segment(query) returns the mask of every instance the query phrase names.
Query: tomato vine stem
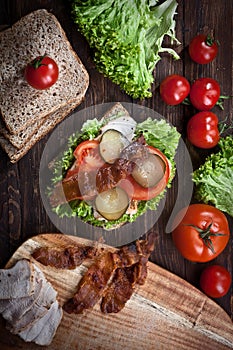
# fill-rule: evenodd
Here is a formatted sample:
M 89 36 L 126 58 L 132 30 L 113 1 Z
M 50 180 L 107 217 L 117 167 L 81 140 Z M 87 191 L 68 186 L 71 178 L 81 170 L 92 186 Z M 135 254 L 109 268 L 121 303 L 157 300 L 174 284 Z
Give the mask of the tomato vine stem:
M 199 233 L 199 237 L 203 240 L 205 245 L 210 249 L 213 254 L 215 254 L 215 252 L 214 248 L 213 243 L 210 237 L 224 236 L 228 235 L 223 233 L 218 232 L 214 233 L 215 232 L 211 232 L 211 227 L 212 229 L 213 222 L 212 222 L 204 229 L 192 224 L 188 224 L 185 226 L 189 226 L 192 227 Z

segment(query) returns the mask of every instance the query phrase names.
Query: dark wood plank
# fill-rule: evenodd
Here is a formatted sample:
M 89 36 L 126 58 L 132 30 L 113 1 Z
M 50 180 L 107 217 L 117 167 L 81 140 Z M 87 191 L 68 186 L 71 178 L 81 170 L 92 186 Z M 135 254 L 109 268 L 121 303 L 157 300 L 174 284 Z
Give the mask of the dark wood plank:
M 217 0 L 213 1 L 203 0 L 178 1 L 179 5 L 176 17 L 177 24 L 176 28 L 177 36 L 181 43 L 177 48 L 181 55 L 182 60 L 174 61 L 168 54 L 163 54 L 154 74 L 153 97 L 143 101 L 133 100 L 108 79 L 103 77 L 96 69 L 91 56 L 91 51 L 86 41 L 78 32 L 72 21 L 68 2 L 63 1 L 25 0 L 0 0 L 0 26 L 10 25 L 23 16 L 38 8 L 45 8 L 55 14 L 63 27 L 71 43 L 86 67 L 90 76 L 90 85 L 84 102 L 79 106 L 77 110 L 97 104 L 116 101 L 133 102 L 154 109 L 175 125 L 185 141 L 185 126 L 189 117 L 195 112 L 191 106 L 181 106 L 170 107 L 161 101 L 158 90 L 159 82 L 168 75 L 173 73 L 185 75 L 190 81 L 202 76 L 214 77 L 220 83 L 223 95 L 233 95 L 232 88 L 232 6 L 232 1 Z M 42 153 L 49 136 L 48 134 L 22 159 L 15 165 L 10 164 L 4 152 L 0 150 L 0 264 L 2 268 L 12 254 L 25 240 L 33 235 L 45 232 L 54 232 L 58 231 L 47 216 L 40 197 L 39 180 L 39 166 Z M 166 207 L 153 229 L 156 233 L 156 248 L 150 260 L 185 279 L 198 287 L 200 273 L 206 264 L 194 264 L 182 258 L 174 246 L 170 234 L 165 233 L 166 224 L 169 218 L 176 200 L 175 178 L 173 187 L 168 191 Z M 213 31 L 220 44 L 219 55 L 210 65 L 202 66 L 196 64 L 190 60 L 187 50 L 187 46 L 194 35 L 205 30 Z M 231 241 L 221 255 L 209 264 L 216 263 L 222 264 L 232 271 L 232 236 Z M 209 152 L 202 152 L 187 144 L 195 168 L 199 166 Z M 227 311 L 233 319 L 232 290 L 224 297 L 215 301 Z M 222 121 L 227 115 L 232 121 L 232 99 L 224 102 L 225 110 L 213 109 Z M 232 232 L 233 224 L 232 218 L 228 217 Z M 164 45 L 169 44 L 166 38 Z

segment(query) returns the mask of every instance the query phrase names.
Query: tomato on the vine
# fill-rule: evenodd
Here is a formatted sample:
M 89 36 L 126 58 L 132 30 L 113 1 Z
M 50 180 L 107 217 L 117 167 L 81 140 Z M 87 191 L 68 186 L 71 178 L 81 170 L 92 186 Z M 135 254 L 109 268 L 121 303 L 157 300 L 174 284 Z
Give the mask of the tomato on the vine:
M 41 90 L 47 89 L 56 83 L 59 73 L 59 69 L 57 63 L 51 58 L 47 56 L 39 56 L 26 66 L 24 74 L 25 78 L 29 85 L 36 89 Z
M 160 87 L 160 94 L 162 99 L 166 104 L 171 105 L 177 105 L 181 103 L 188 96 L 190 89 L 190 85 L 187 79 L 182 76 L 173 74 L 175 75 L 172 75 L 168 76 L 161 82 Z
M 158 149 L 151 146 L 147 146 L 149 150 L 150 153 L 159 157 L 164 164 L 165 168 L 164 171 L 164 175 L 156 185 L 151 187 L 144 187 L 142 186 L 134 179 L 132 175 L 130 175 L 125 179 L 121 180 L 119 184 L 119 187 L 123 188 L 131 199 L 138 200 L 149 200 L 156 197 L 159 194 L 164 190 L 167 185 L 170 175 L 171 168 L 168 160 L 166 156 L 159 150 Z
M 199 34 L 192 39 L 189 45 L 189 54 L 192 60 L 197 63 L 202 64 L 206 64 L 214 60 L 214 59 L 217 55 L 218 51 L 218 45 L 216 41 L 209 35 L 201 34 Z
M 202 111 L 206 111 L 212 109 L 218 101 L 220 97 L 220 87 L 217 81 L 211 78 L 200 78 L 196 80 L 195 80 L 191 87 L 190 92 L 190 100 L 193 106 L 199 110 Z
M 211 260 L 218 256 L 225 248 L 229 240 L 230 233 L 227 218 L 220 210 L 212 206 L 204 204 L 193 204 L 182 209 L 174 219 L 172 236 L 174 244 L 181 254 L 188 260 L 196 262 L 206 262 Z
M 228 270 L 223 267 L 224 266 L 217 265 L 213 265 L 205 268 L 202 272 L 200 278 L 200 286 L 204 293 L 210 297 L 215 298 L 219 298 L 227 294 L 231 284 L 231 276 Z
M 198 113 L 191 117 L 192 118 L 188 121 L 187 128 L 187 138 L 194 146 L 199 147 L 205 149 L 213 148 L 218 144 L 220 137 L 218 126 L 219 121 L 217 115 L 209 111 L 204 111 Z

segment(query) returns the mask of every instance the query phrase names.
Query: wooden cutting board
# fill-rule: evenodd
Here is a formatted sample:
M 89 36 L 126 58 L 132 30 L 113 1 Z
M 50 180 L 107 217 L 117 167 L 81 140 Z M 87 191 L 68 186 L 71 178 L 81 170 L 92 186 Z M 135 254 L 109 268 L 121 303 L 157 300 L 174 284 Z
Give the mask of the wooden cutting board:
M 184 350 L 199 350 L 203 348 L 207 350 L 221 350 L 233 348 L 233 324 L 229 316 L 215 303 L 194 287 L 179 277 L 152 263 L 148 263 L 148 275 L 145 285 L 136 287 L 135 292 L 122 311 L 116 314 L 103 314 L 100 310 L 100 304 L 96 305 L 93 310 L 87 310 L 83 315 L 70 315 L 64 312 L 63 319 L 51 344 L 48 348 L 52 350 L 92 350 L 96 349 L 113 350 L 123 349 L 128 350 L 158 350 L 163 349 L 170 350 L 175 349 Z M 89 245 L 93 242 L 72 236 L 68 236 L 60 234 L 43 234 L 32 238 L 25 242 L 15 253 L 6 266 L 9 267 L 19 259 L 24 258 L 32 259 L 39 266 L 58 293 L 58 299 L 61 305 L 72 296 L 81 277 L 88 266 L 88 262 L 73 270 L 59 270 L 41 265 L 30 256 L 34 249 L 41 246 L 58 247 L 69 245 L 76 242 Z M 12 349 L 12 345 L 16 348 L 33 350 L 42 348 L 32 343 L 25 343 L 17 336 L 13 336 L 5 330 L 1 320 L 2 326 L 0 332 L 0 349 Z M 104 246 L 107 250 L 113 248 Z M 10 344 L 6 340 L 10 338 Z

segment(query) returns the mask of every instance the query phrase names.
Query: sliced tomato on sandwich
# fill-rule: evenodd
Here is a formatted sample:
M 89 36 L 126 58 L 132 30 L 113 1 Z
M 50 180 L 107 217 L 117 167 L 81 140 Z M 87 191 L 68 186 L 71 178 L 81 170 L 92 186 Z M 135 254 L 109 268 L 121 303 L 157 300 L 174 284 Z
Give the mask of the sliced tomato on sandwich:
M 77 173 L 80 169 L 81 165 L 82 169 L 91 170 L 97 169 L 103 166 L 104 162 L 99 152 L 99 142 L 96 140 L 88 140 L 80 143 L 76 148 L 73 153 L 73 154 L 76 159 L 74 163 L 71 168 L 67 171 L 66 178 L 70 177 Z

